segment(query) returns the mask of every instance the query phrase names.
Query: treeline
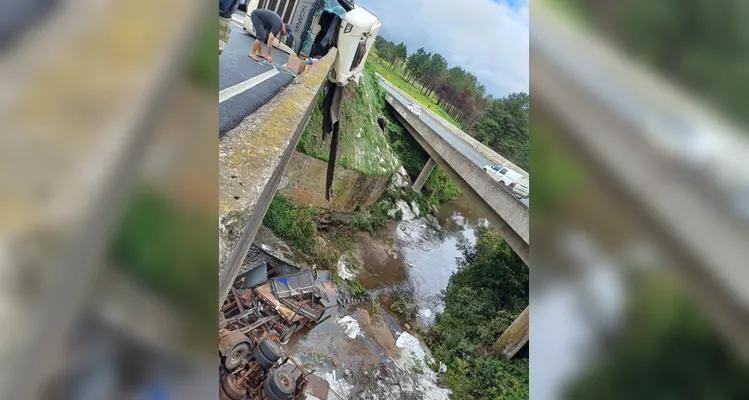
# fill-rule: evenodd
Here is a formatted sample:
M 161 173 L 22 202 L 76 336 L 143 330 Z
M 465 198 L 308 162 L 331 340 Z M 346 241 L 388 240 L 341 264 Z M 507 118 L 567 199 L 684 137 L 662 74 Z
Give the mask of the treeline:
M 523 348 L 511 361 L 489 351 L 492 345 L 528 304 L 529 286 L 529 275 L 528 268 L 494 230 L 484 227 L 476 229 L 476 243 L 472 245 L 461 241 L 462 258 L 458 260 L 460 267 L 451 277 L 447 287 L 443 292 L 444 312 L 437 314 L 434 326 L 428 331 L 426 339 L 435 357 L 447 366 L 447 370 L 441 380 L 452 390 L 454 399 L 529 399 L 529 378 L 528 347 Z
M 392 68 L 402 71 L 405 79 L 412 84 L 419 84 L 423 95 L 435 98 L 438 105 L 454 119 L 460 123 L 465 131 L 513 162 L 521 168 L 528 170 L 529 145 L 528 94 L 523 92 L 510 94 L 505 97 L 497 99 L 486 93 L 486 87 L 480 83 L 475 75 L 458 66 L 448 68 L 448 61 L 441 54 L 428 52 L 422 47 L 409 55 L 405 43 L 396 44 L 378 36 L 374 45 L 379 57 L 379 62 L 388 62 Z

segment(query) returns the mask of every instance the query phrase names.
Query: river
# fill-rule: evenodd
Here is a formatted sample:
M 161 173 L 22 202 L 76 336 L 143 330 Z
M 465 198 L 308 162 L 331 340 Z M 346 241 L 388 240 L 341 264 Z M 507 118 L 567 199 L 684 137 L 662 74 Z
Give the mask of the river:
M 308 330 L 302 331 L 285 346 L 286 354 L 298 354 L 300 362 L 313 366 L 319 374 L 329 376 L 334 383 L 332 388 L 339 398 L 446 398 L 446 391 L 434 386 L 434 374 L 427 370 L 423 376 L 408 372 L 414 369 L 404 364 L 404 356 L 396 341 L 403 332 L 416 325 L 431 326 L 436 314 L 443 309 L 440 293 L 448 284 L 451 274 L 458 269 L 457 258 L 462 256 L 458 246 L 461 241 L 471 243 L 475 242 L 474 228 L 487 223 L 467 197 L 461 196 L 441 206 L 436 218 L 430 215 L 408 221 L 392 221 L 374 234 L 359 231 L 354 238 L 361 267 L 355 272 L 368 292 L 361 299 L 343 307 L 329 309 L 331 318 Z M 408 319 L 390 310 L 393 300 L 403 298 L 417 310 L 415 318 Z M 356 321 L 348 325 L 340 318 L 349 315 Z M 422 347 L 429 353 L 422 341 Z

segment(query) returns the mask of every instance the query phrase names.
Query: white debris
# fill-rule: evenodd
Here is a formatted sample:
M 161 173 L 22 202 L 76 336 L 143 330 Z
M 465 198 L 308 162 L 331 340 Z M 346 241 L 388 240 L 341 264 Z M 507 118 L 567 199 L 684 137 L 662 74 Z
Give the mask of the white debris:
M 398 200 L 396 203 L 396 207 L 388 212 L 389 216 L 394 217 L 395 214 L 399 209 L 402 213 L 402 221 L 408 221 L 412 220 L 416 217 L 411 210 L 407 202 L 403 200 Z
M 406 365 L 410 366 L 414 364 L 416 359 L 420 362 L 425 359 L 426 354 L 421 345 L 419 339 L 406 332 L 403 332 L 396 341 L 396 347 L 406 350 L 401 354 L 405 362 L 406 360 Z
M 337 266 L 337 272 L 339 277 L 344 280 L 351 279 L 356 277 L 356 275 L 350 272 L 347 267 L 345 263 L 341 260 L 339 260 Z
M 336 370 L 331 372 L 322 374 L 321 377 L 327 381 L 330 385 L 330 389 L 338 395 L 344 398 L 349 398 L 350 393 L 354 386 L 349 383 L 343 378 L 337 379 Z M 333 395 L 332 397 L 329 396 L 329 398 L 337 398 Z
M 420 210 L 418 204 L 417 205 L 416 201 L 412 201 L 411 204 L 411 208 L 415 216 L 418 217 L 420 216 Z
M 388 189 L 391 191 L 402 188 L 406 188 L 409 187 L 410 183 L 408 175 L 404 168 L 402 167 L 392 176 L 390 185 Z
M 419 310 L 419 314 L 422 318 L 427 319 L 431 318 L 432 312 L 430 309 L 425 309 L 427 308 Z
M 353 339 L 357 337 L 361 333 L 361 329 L 358 322 L 350 316 L 345 316 L 337 320 L 337 323 L 343 327 L 345 333 L 349 338 Z
M 441 362 L 440 361 L 439 370 L 438 368 L 438 373 L 442 374 L 446 372 L 447 370 L 447 368 L 445 364 Z

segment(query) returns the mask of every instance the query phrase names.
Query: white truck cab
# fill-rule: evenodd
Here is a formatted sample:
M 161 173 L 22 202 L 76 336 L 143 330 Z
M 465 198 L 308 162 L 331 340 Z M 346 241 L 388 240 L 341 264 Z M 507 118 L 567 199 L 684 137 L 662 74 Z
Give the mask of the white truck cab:
M 487 173 L 496 181 L 518 198 L 520 199 L 529 197 L 529 182 L 528 178 L 522 175 L 517 172 L 502 166 L 492 166 L 488 165 L 482 168 Z
M 275 45 L 283 50 L 291 50 L 301 58 L 323 56 L 334 46 L 339 51 L 327 79 L 342 87 L 352 81 L 358 84 L 361 77 L 365 62 L 382 25 L 377 17 L 362 7 L 355 5 L 353 0 L 249 0 L 244 28 L 249 34 L 255 34 L 249 16 L 253 9 L 268 9 L 279 14 L 284 22 L 292 25 L 292 32 L 286 37 L 282 37 L 283 42 L 277 41 Z

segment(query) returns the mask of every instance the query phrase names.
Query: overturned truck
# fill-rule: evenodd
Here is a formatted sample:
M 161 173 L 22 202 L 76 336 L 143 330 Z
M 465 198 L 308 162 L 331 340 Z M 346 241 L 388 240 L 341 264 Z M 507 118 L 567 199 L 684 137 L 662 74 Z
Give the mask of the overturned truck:
M 220 399 L 240 400 L 245 399 L 326 399 L 329 387 L 326 381 L 304 370 L 291 359 L 284 356 L 279 343 L 286 343 L 299 330 L 306 325 L 314 325 L 324 321 L 325 309 L 336 306 L 332 298 L 338 295 L 332 282 L 318 279 L 312 272 L 306 271 L 269 279 L 269 266 L 265 264 L 240 275 L 237 279 L 221 309 L 219 323 L 219 343 Z

